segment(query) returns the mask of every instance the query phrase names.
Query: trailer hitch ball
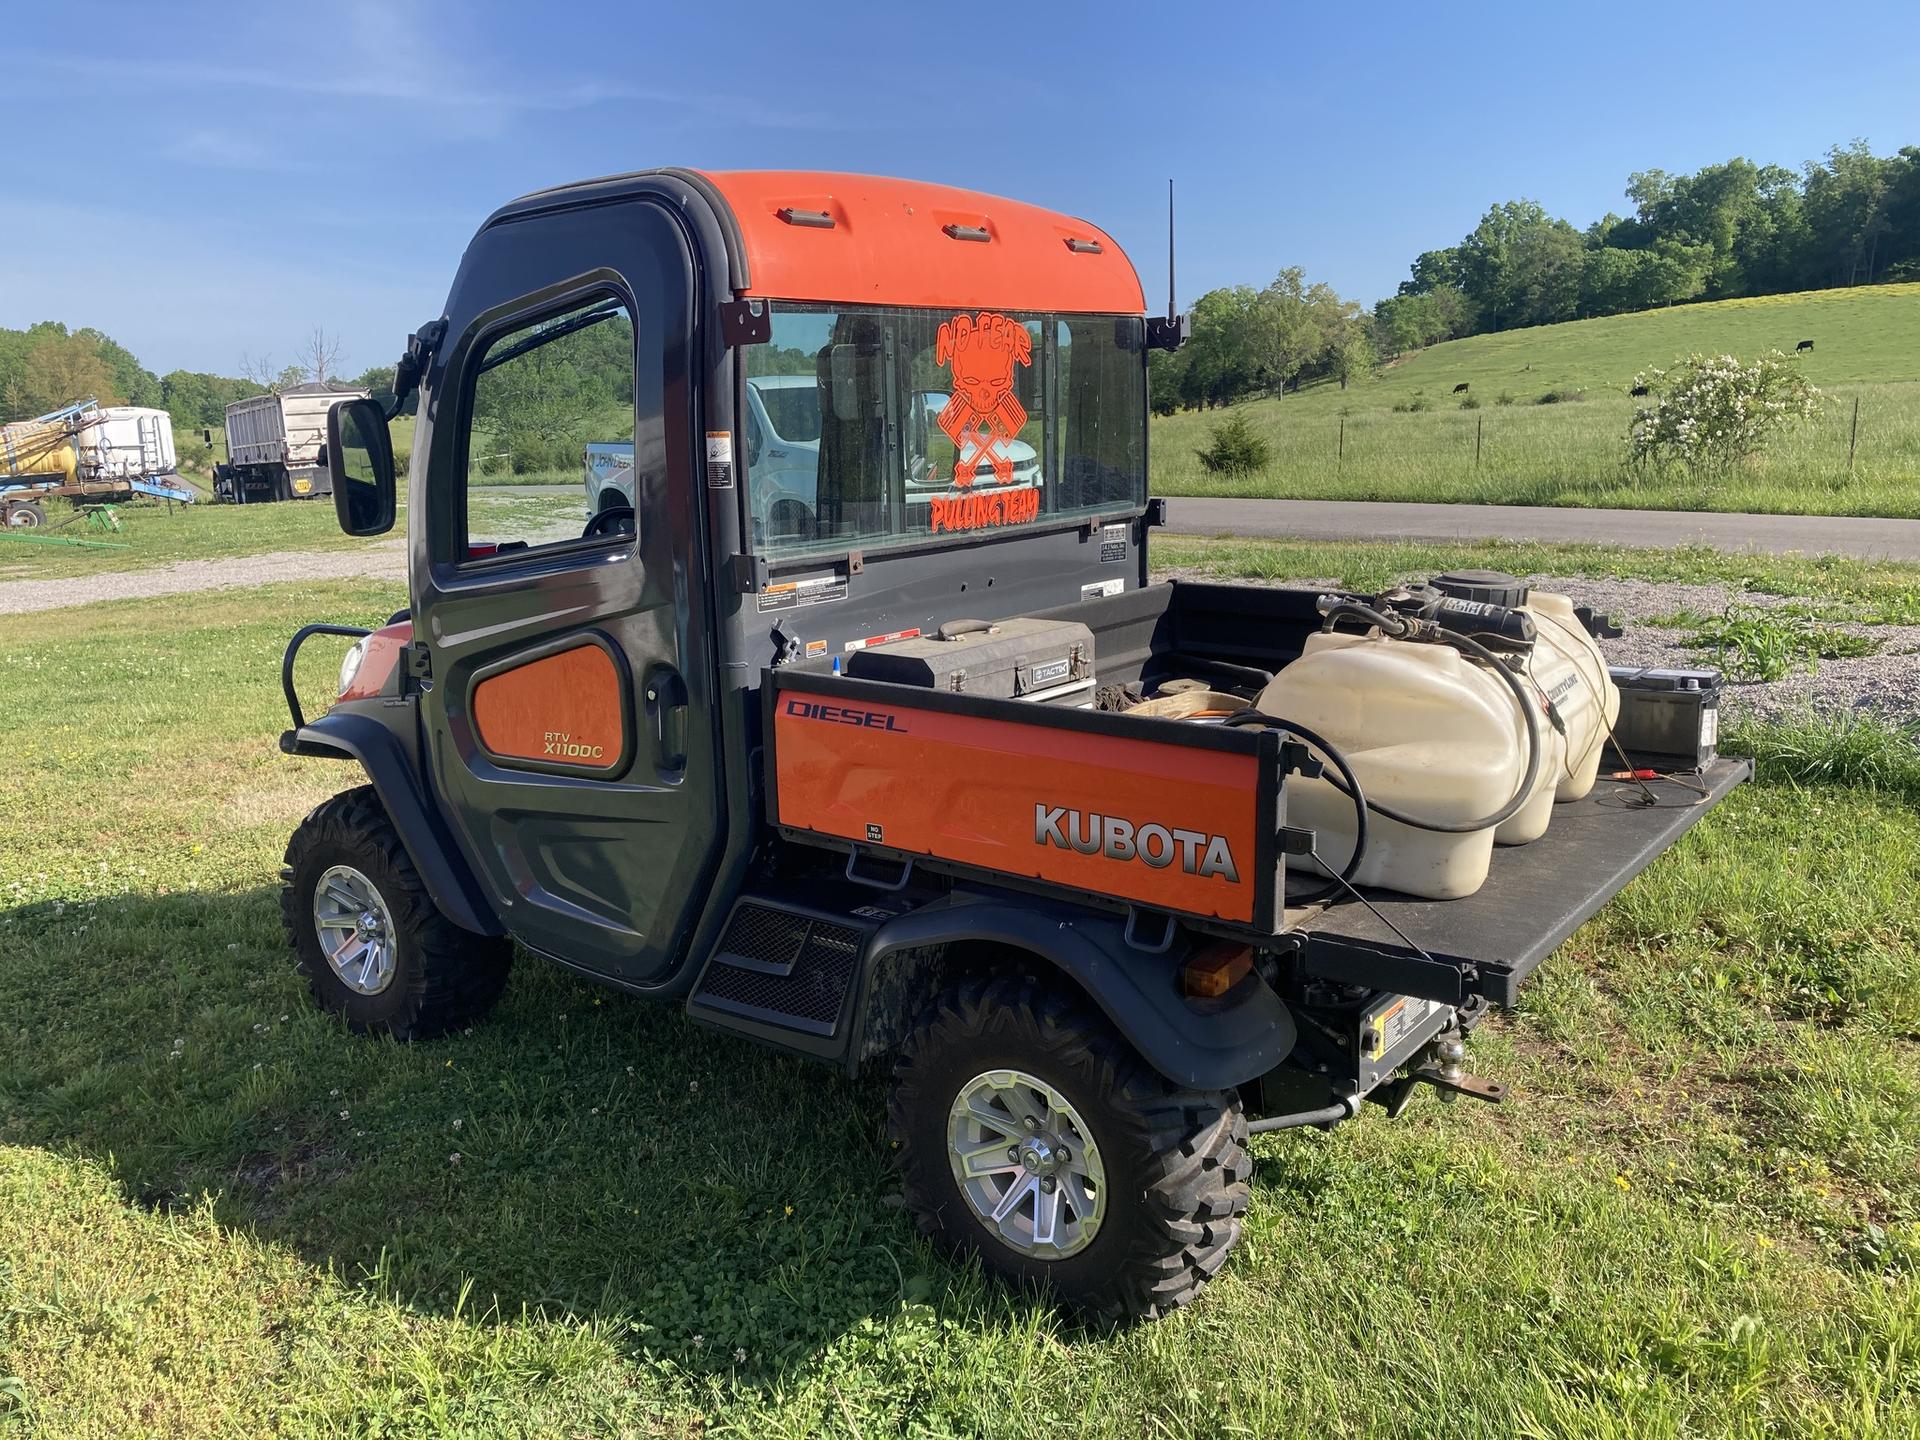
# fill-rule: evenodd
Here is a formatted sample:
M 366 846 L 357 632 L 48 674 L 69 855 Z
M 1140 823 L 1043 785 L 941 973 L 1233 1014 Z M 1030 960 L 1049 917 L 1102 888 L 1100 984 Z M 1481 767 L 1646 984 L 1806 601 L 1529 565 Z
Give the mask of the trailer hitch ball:
M 1465 1044 L 1460 1037 L 1450 1035 L 1436 1040 L 1432 1048 L 1438 1075 L 1445 1083 L 1437 1087 L 1439 1098 L 1443 1104 L 1454 1104 L 1458 1097 L 1457 1085 L 1464 1077 Z

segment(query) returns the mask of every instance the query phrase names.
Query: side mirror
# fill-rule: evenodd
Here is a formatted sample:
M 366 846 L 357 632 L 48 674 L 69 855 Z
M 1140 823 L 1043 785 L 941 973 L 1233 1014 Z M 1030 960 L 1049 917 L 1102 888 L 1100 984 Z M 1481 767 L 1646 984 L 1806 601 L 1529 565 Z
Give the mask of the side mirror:
M 396 511 L 396 487 L 390 431 L 382 407 L 370 398 L 341 401 L 329 410 L 326 461 L 331 479 L 337 519 L 343 531 L 353 536 L 382 535 L 394 526 Z

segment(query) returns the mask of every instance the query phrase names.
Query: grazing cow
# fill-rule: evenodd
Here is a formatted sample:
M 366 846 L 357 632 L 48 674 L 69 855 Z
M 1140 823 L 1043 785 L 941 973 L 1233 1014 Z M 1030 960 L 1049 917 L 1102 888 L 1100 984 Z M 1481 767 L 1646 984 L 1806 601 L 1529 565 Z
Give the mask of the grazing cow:
M 1630 390 L 1630 396 L 1637 397 L 1646 397 L 1649 393 L 1649 387 L 1643 384 L 1633 386 Z
M 1814 348 L 1814 342 L 1810 339 L 1805 339 L 1800 341 L 1796 347 L 1796 353 L 1800 353 L 1811 352 Z
M 1468 392 L 1470 387 L 1470 382 L 1461 382 L 1454 387 L 1452 393 L 1457 395 Z

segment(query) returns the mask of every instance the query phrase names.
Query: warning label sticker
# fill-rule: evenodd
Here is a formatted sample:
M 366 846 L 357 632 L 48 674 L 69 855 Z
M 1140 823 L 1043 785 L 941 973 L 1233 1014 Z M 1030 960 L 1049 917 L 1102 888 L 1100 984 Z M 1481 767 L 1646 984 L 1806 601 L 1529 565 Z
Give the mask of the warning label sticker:
M 773 583 L 760 592 L 757 598 L 757 608 L 762 612 L 774 611 L 826 603 L 846 598 L 847 584 L 844 575 L 831 571 Z
M 729 489 L 733 487 L 733 446 L 731 433 L 724 431 L 708 431 L 705 440 L 705 449 L 707 484 L 709 489 Z
M 1083 599 L 1099 598 L 1123 593 L 1125 586 L 1124 579 L 1115 579 L 1082 585 L 1080 593 Z
M 916 627 L 888 633 L 864 637 L 848 641 L 843 646 L 844 652 L 853 652 L 874 646 L 902 640 L 918 638 L 923 632 Z
M 1130 527 L 1126 523 L 1104 526 L 1100 533 L 1100 560 L 1104 563 L 1120 562 L 1127 558 Z

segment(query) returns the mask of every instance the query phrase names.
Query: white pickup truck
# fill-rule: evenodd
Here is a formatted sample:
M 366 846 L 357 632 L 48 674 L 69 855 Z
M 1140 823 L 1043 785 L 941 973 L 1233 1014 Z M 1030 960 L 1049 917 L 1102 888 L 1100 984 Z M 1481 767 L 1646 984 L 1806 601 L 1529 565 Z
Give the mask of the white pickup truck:
M 756 474 L 754 523 L 758 534 L 767 538 L 806 536 L 813 534 L 817 503 L 821 421 L 817 381 L 806 374 L 774 374 L 747 378 L 746 458 Z M 590 442 L 584 449 L 586 513 L 590 517 L 608 508 L 633 505 L 632 443 Z M 991 452 L 1012 462 L 1012 478 L 1006 488 L 1032 487 L 1042 483 L 1037 451 L 1018 439 L 994 442 Z M 951 488 L 948 476 L 921 456 L 908 469 L 909 494 L 945 493 Z M 923 433 L 935 431 L 934 421 L 950 397 L 936 390 L 918 393 L 925 410 Z M 993 484 L 993 460 L 983 454 L 978 467 L 980 483 Z

